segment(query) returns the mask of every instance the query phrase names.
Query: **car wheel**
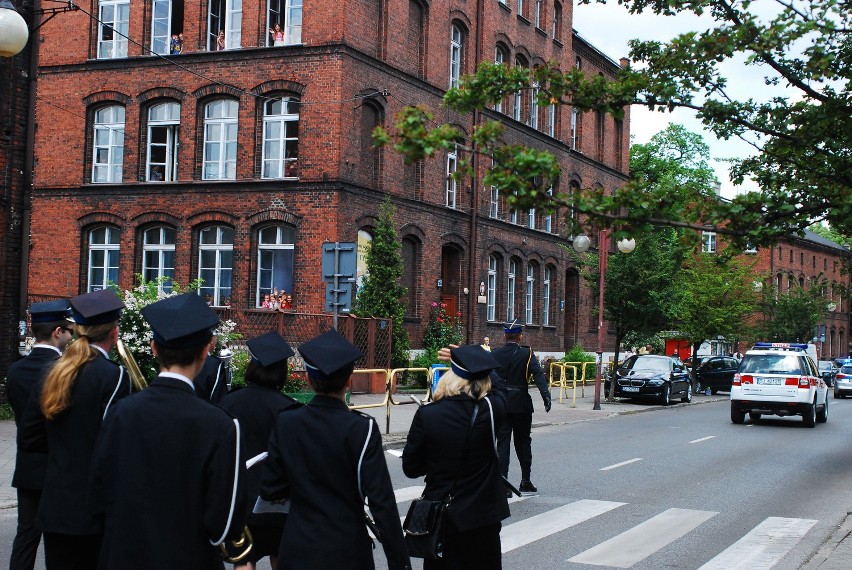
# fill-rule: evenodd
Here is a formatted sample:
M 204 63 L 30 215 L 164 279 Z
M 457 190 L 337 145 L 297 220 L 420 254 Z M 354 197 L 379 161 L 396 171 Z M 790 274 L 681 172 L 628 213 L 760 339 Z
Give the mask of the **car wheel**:
M 814 427 L 816 423 L 816 405 L 814 399 L 814 402 L 806 406 L 802 414 L 803 422 L 806 427 Z
M 681 402 L 690 403 L 692 400 L 692 388 L 691 384 L 687 384 L 687 391 L 686 395 L 681 398 Z
M 760 413 L 756 412 L 749 412 L 749 417 L 752 422 L 756 422 L 760 420 L 762 416 Z
M 661 398 L 661 402 L 663 406 L 668 406 L 671 402 L 671 385 L 666 384 Z
M 737 404 L 733 403 L 731 405 L 731 421 L 735 424 L 743 424 L 745 420 L 745 412 L 739 408 Z
M 826 396 L 825 402 L 822 408 L 817 411 L 816 418 L 817 422 L 822 423 L 826 423 L 828 419 L 828 399 Z

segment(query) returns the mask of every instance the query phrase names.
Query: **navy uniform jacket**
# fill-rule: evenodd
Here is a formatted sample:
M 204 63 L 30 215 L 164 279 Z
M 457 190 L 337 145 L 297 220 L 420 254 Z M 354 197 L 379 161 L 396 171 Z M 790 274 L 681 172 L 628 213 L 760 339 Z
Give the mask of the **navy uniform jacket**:
M 458 477 L 449 510 L 450 528 L 462 532 L 497 523 L 510 516 L 505 487 L 502 481 L 493 439 L 504 419 L 504 404 L 501 398 L 487 396 L 492 405 L 495 425 L 493 433 L 488 403 L 483 400 L 477 401 L 465 394 L 443 398 L 420 407 L 414 415 L 402 457 L 403 472 L 409 477 L 426 476 L 424 498 L 431 500 L 445 499 L 453 488 L 453 482 Z M 470 427 L 474 404 L 480 407 L 465 452 L 465 440 Z
M 246 499 L 244 495 L 245 455 L 237 421 L 226 412 L 198 398 L 189 384 L 175 378 L 160 376 L 146 389 L 120 402 L 106 419 L 95 454 L 90 492 L 93 511 L 103 517 L 105 527 L 99 568 L 125 570 L 163 568 L 179 568 L 184 570 L 222 568 L 222 558 L 213 542 L 238 537 L 244 528 Z
M 217 357 L 212 355 L 208 355 L 201 370 L 193 381 L 196 395 L 214 404 L 219 405 L 227 390 L 227 370 L 222 360 Z
M 91 459 L 104 416 L 116 401 L 132 393 L 129 375 L 118 365 L 99 352 L 97 358 L 81 367 L 74 381 L 70 394 L 70 406 L 50 420 L 43 419 L 40 409 L 40 388 L 28 402 L 23 432 L 18 438 L 25 451 L 39 450 L 43 432 L 47 438 L 48 456 L 44 487 L 36 522 L 36 527 L 45 532 L 73 535 L 96 535 L 102 531 L 101 523 L 91 514 L 87 499 L 87 487 L 90 474 Z M 40 416 L 42 421 L 31 421 Z
M 239 420 L 247 457 L 251 458 L 268 450 L 269 439 L 275 425 L 276 418 L 279 412 L 301 404 L 292 398 L 282 394 L 276 389 L 249 383 L 246 387 L 228 393 L 219 405 Z M 261 483 L 262 463 L 258 463 L 248 470 L 246 476 L 246 494 L 249 513 L 248 519 L 251 524 L 276 523 L 280 525 L 282 519 L 273 515 L 256 515 L 250 513 L 259 495 Z
M 531 397 L 528 392 L 528 379 L 531 374 L 543 398 L 546 394 L 549 398 L 549 387 L 540 364 L 530 347 L 522 346 L 515 342 L 507 342 L 505 345 L 493 350 L 491 354 L 502 366 L 495 372 L 506 381 L 507 395 L 507 413 L 527 413 L 532 414 L 534 410 Z
M 59 350 L 43 345 L 35 345 L 29 355 L 11 364 L 7 374 L 7 391 L 9 402 L 14 412 L 18 436 L 23 432 L 25 410 L 32 394 L 39 391 L 35 389 L 40 383 L 47 371 L 61 355 Z M 37 490 L 42 489 L 45 474 L 47 459 L 46 439 L 41 439 L 42 449 L 25 451 L 19 448 L 16 455 L 15 469 L 12 480 L 12 486 L 20 489 Z M 44 427 L 39 421 L 37 427 Z
M 333 397 L 318 395 L 308 404 L 279 414 L 269 445 L 269 458 L 264 463 L 261 498 L 274 501 L 290 496 L 291 504 L 279 554 L 278 569 L 374 569 L 372 546 L 365 522 L 364 507 L 359 488 L 368 499 L 370 510 L 382 536 L 382 544 L 390 569 L 410 568 L 410 562 L 404 541 L 393 489 L 384 456 L 379 428 L 373 419 L 349 410 L 345 403 Z

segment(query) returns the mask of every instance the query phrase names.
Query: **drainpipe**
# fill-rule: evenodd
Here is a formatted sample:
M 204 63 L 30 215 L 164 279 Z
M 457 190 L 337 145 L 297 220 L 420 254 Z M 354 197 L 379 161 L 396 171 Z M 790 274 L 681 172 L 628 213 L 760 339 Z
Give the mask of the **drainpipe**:
M 473 171 L 472 182 L 471 205 L 470 242 L 468 260 L 469 283 L 467 296 L 468 308 L 468 315 L 466 331 L 466 337 L 469 343 L 477 343 L 473 336 L 475 325 L 478 305 L 476 297 L 478 292 L 477 278 L 478 256 L 478 210 L 480 195 L 479 157 L 475 151 L 472 156 L 472 167 Z M 482 55 L 482 28 L 484 5 L 484 0 L 477 0 L 476 23 L 476 31 L 474 35 L 474 71 L 478 68 Z M 472 131 L 479 125 L 481 118 L 480 110 L 474 110 L 472 121 Z

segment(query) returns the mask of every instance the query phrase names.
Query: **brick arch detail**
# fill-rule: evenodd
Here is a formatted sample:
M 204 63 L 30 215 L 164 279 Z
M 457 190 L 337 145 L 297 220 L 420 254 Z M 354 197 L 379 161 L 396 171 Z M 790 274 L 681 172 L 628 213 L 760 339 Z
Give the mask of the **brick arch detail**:
M 109 212 L 93 212 L 77 218 L 78 227 L 82 228 L 96 224 L 108 224 L 117 226 L 122 229 L 126 221 L 126 218 Z
M 523 57 L 526 61 L 528 66 L 532 60 L 532 57 L 529 51 L 524 45 L 519 45 L 515 47 L 513 54 L 515 57 L 519 56 Z M 514 60 L 511 64 L 514 65 Z
M 471 21 L 467 15 L 463 11 L 456 9 L 452 9 L 449 15 L 450 23 L 457 22 L 461 23 L 466 28 L 465 32 L 469 34 L 472 27 Z
M 291 92 L 299 94 L 300 96 L 304 95 L 306 88 L 303 84 L 288 80 L 270 80 L 257 85 L 249 90 L 252 94 L 260 96 L 272 92 Z
M 498 253 L 503 256 L 507 255 L 508 250 L 504 244 L 496 240 L 493 239 L 486 244 L 485 248 L 489 253 L 489 255 L 493 253 Z
M 132 101 L 131 97 L 123 93 L 116 91 L 101 91 L 88 95 L 82 99 L 83 104 L 87 107 L 91 106 L 92 104 L 104 102 L 118 102 L 125 106 L 129 105 Z
M 180 218 L 166 212 L 153 211 L 149 212 L 146 212 L 130 219 L 131 221 L 139 226 L 153 224 L 162 224 L 177 227 L 180 222 Z
M 367 229 L 373 230 L 378 224 L 378 217 L 371 214 L 364 214 L 356 219 L 355 224 L 358 230 Z
M 369 103 L 378 106 L 383 116 L 388 105 L 388 100 L 381 89 L 371 87 L 369 88 L 365 88 L 359 91 L 358 95 L 361 99 L 361 103 Z
M 406 224 L 398 231 L 402 238 L 409 237 L 413 237 L 418 239 L 422 243 L 426 243 L 426 236 L 422 229 L 418 226 L 414 224 Z
M 534 262 L 540 265 L 543 263 L 543 259 L 539 252 L 535 251 L 533 251 L 528 254 L 527 259 L 528 262 Z
M 194 91 L 192 94 L 194 96 L 199 100 L 215 95 L 229 95 L 234 97 L 240 99 L 243 94 L 243 91 L 237 87 L 229 85 L 219 84 L 210 85 L 204 86 Z
M 238 218 L 226 212 L 214 210 L 212 211 L 202 211 L 191 215 L 186 218 L 189 223 L 193 226 L 209 223 L 223 223 L 235 227 L 238 220 Z
M 510 58 L 514 51 L 514 46 L 508 35 L 502 32 L 496 32 L 494 38 L 495 48 L 497 44 L 503 44 L 509 51 Z
M 452 233 L 447 233 L 442 236 L 442 246 L 450 245 L 454 245 L 458 247 L 463 251 L 467 249 L 468 244 L 464 237 L 458 234 Z
M 252 227 L 269 222 L 281 222 L 298 228 L 301 224 L 302 218 L 290 212 L 273 209 L 268 209 L 251 215 L 246 218 L 246 222 Z
M 170 87 L 159 87 L 147 90 L 141 93 L 137 97 L 137 101 L 142 104 L 155 99 L 173 99 L 182 103 L 186 97 L 186 93 L 177 89 Z

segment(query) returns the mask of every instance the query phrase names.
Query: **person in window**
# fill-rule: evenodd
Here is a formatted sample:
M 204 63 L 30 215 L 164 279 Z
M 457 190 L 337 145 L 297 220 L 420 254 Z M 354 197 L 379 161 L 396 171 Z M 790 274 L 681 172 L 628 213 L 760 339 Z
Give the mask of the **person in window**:
M 275 23 L 272 29 L 269 30 L 269 32 L 272 36 L 273 42 L 273 46 L 285 46 L 285 35 L 279 24 L 280 23 Z
M 172 34 L 172 37 L 170 41 L 170 54 L 174 55 L 182 52 L 183 43 L 182 34 Z
M 152 167 L 150 177 L 150 181 L 164 181 L 163 167 L 158 165 Z
M 222 29 L 218 34 L 216 46 L 216 51 L 222 51 L 226 49 L 225 33 Z
M 261 304 L 261 308 L 270 308 L 271 304 L 270 294 L 266 294 L 263 296 L 263 300 Z

